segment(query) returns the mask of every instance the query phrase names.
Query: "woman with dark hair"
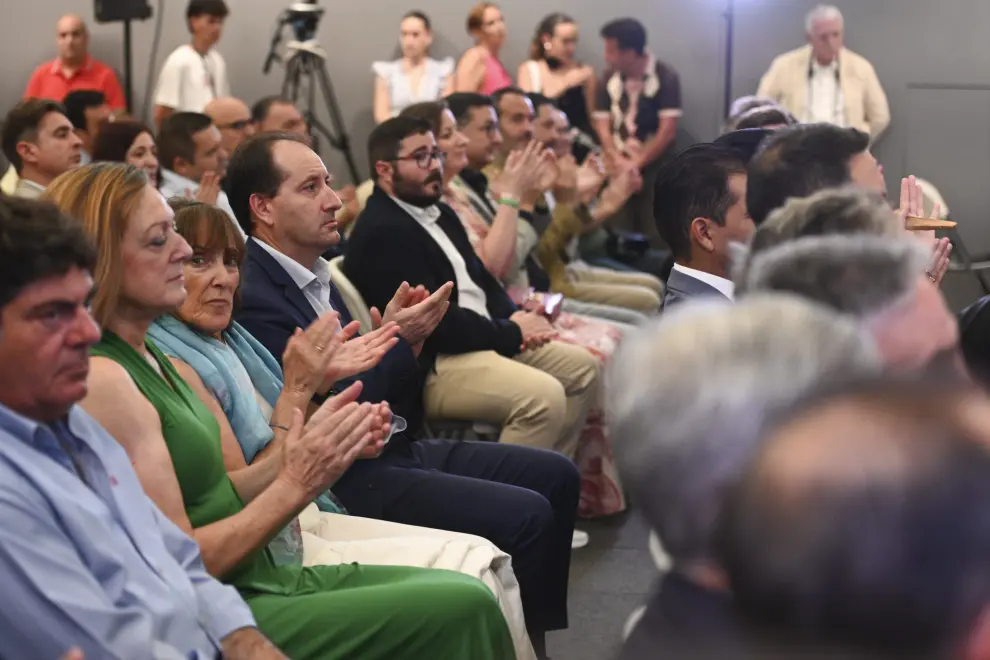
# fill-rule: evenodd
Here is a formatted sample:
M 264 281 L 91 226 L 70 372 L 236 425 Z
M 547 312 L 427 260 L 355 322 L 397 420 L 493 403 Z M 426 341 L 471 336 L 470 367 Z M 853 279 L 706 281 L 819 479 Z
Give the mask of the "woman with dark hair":
M 468 15 L 466 30 L 475 40 L 475 45 L 462 56 L 457 66 L 456 73 L 455 92 L 476 92 L 486 95 L 513 84 L 512 78 L 499 59 L 500 50 L 506 40 L 506 28 L 503 16 L 498 6 L 490 2 L 480 2 L 472 8 Z
M 405 107 L 414 103 L 436 100 L 453 92 L 453 77 L 454 61 L 450 58 L 438 61 L 428 56 L 433 37 L 430 19 L 421 11 L 410 11 L 404 15 L 400 23 L 400 42 L 402 58 L 389 62 L 373 62 L 372 69 L 376 76 L 373 110 L 376 124 L 396 115 Z
M 151 183 L 158 189 L 161 179 L 156 144 L 151 130 L 141 122 L 129 119 L 120 119 L 113 121 L 106 121 L 101 124 L 93 143 L 92 160 L 97 161 L 124 162 L 135 166 L 145 171 Z
M 578 41 L 578 26 L 575 20 L 566 14 L 556 12 L 545 17 L 537 27 L 530 49 L 529 59 L 520 65 L 517 76 L 518 86 L 526 92 L 539 93 L 555 101 L 556 105 L 567 114 L 573 128 L 577 129 L 583 137 L 578 141 L 588 146 L 593 146 L 595 133 L 591 123 L 591 109 L 594 105 L 596 79 L 593 68 L 576 60 L 576 49 Z

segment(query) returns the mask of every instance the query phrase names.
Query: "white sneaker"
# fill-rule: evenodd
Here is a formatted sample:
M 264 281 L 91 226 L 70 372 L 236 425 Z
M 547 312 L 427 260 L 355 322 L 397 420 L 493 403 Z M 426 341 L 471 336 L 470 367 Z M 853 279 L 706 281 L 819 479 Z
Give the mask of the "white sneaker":
M 572 550 L 583 548 L 588 545 L 590 539 L 588 533 L 581 530 L 575 529 L 572 538 Z

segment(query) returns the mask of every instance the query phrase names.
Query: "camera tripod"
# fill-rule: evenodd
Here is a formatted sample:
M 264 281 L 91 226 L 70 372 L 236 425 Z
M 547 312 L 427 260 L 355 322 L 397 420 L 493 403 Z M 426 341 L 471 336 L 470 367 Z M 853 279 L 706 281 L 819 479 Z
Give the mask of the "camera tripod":
M 327 54 L 314 39 L 303 42 L 292 41 L 287 44 L 288 55 L 285 66 L 285 75 L 282 87 L 282 96 L 293 102 L 300 111 L 313 132 L 313 149 L 318 151 L 318 135 L 325 137 L 331 146 L 343 154 L 352 180 L 357 185 L 361 180 L 351 150 L 349 137 L 341 117 L 341 112 L 326 65 Z M 328 127 L 317 119 L 315 111 L 317 89 L 328 112 L 332 128 Z

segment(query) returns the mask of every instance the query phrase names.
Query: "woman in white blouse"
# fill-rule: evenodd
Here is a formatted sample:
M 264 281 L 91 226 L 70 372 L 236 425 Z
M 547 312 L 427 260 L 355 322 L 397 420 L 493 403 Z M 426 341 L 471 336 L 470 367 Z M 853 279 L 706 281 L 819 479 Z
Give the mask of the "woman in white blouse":
M 453 92 L 453 78 L 454 62 L 450 57 L 440 61 L 428 57 L 433 37 L 429 18 L 423 12 L 411 11 L 404 16 L 400 24 L 401 59 L 390 62 L 375 62 L 372 66 L 376 79 L 374 102 L 374 117 L 377 124 L 397 115 L 402 109 L 414 103 L 437 100 Z

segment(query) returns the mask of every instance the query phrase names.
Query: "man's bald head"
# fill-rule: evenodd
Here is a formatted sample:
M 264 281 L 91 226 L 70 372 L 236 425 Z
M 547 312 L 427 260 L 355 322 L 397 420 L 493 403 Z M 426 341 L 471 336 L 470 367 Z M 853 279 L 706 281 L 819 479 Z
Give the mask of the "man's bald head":
M 255 130 L 249 107 L 242 100 L 232 97 L 224 97 L 211 100 L 204 109 L 204 113 L 212 119 L 214 124 L 220 129 L 222 138 L 221 145 L 231 155 L 244 140 L 254 134 Z
M 88 52 L 89 38 L 88 30 L 84 21 L 80 16 L 73 14 L 68 14 L 61 17 L 56 23 L 57 47 L 60 60 L 65 64 L 72 65 L 81 65 Z
M 970 641 L 978 621 L 990 604 L 990 471 L 987 425 L 990 403 L 984 394 L 963 386 L 887 380 L 817 399 L 771 433 L 756 459 L 725 505 L 719 548 L 741 614 L 750 626 L 774 639 L 811 648 L 835 647 L 887 657 L 937 657 L 947 647 Z

